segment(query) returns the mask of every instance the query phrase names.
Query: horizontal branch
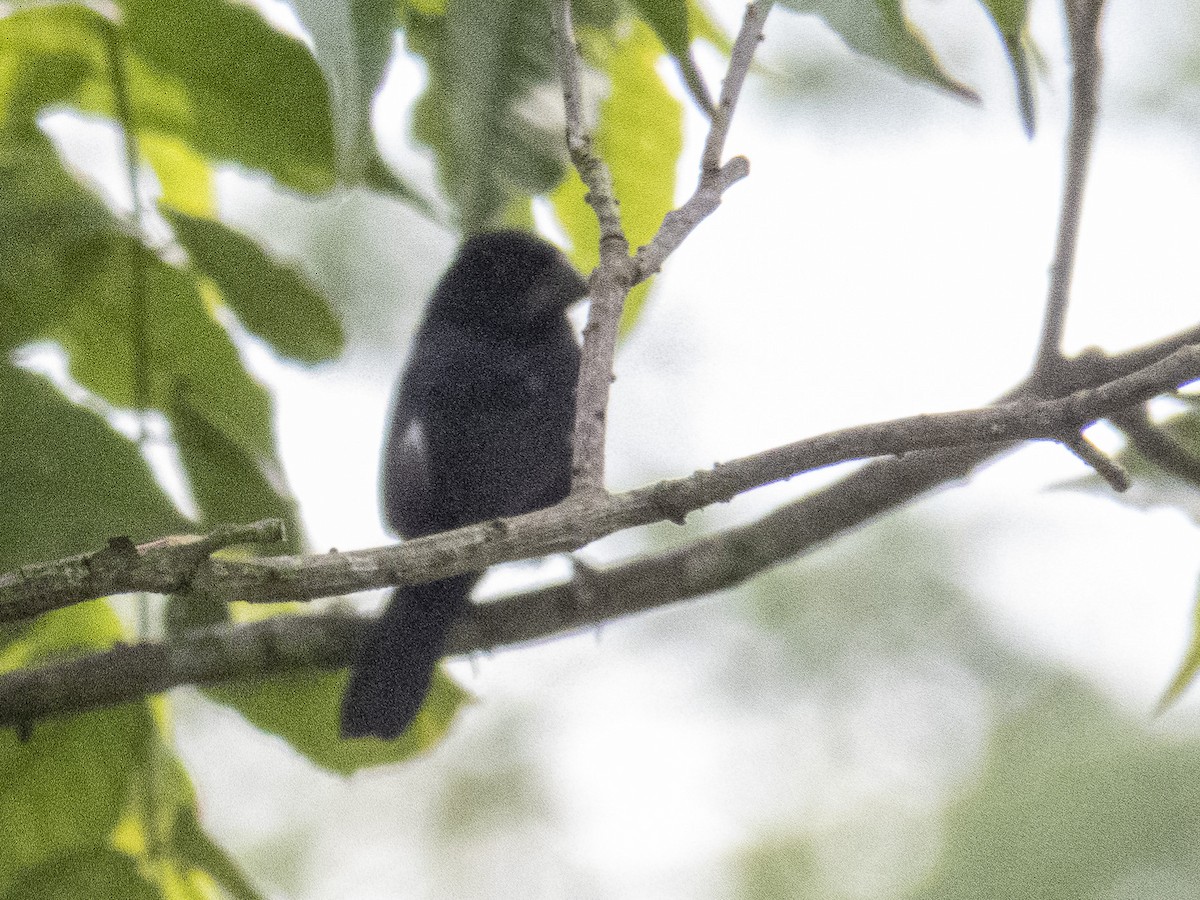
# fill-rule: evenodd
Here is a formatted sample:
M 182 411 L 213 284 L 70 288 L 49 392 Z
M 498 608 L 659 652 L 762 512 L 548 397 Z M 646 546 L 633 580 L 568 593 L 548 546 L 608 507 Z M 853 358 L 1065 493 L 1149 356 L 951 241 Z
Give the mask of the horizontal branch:
M 113 537 L 104 549 L 47 563 L 32 564 L 7 573 L 0 573 L 0 622 L 22 620 L 84 600 L 127 593 L 184 593 L 199 569 L 218 550 L 241 544 L 269 544 L 285 540 L 283 521 L 272 519 L 246 525 L 220 526 L 207 535 L 186 535 L 170 536 L 135 546 L 128 537 Z
M 769 567 L 791 559 L 941 485 L 966 477 L 973 469 L 1014 444 L 998 441 L 964 448 L 922 451 L 871 463 L 808 496 L 788 504 L 751 523 L 707 536 L 677 549 L 590 571 L 569 583 L 478 605 L 451 630 L 447 652 L 456 654 L 511 646 L 549 637 L 734 586 Z M 314 667 L 336 669 L 348 664 L 371 619 L 338 613 L 276 617 L 259 623 L 201 629 L 167 643 L 149 642 L 0 676 L 0 726 L 23 726 L 52 714 L 75 712 L 128 701 L 181 684 L 202 684 Z M 1199 326 L 1149 346 L 1104 359 L 1094 355 L 1072 361 L 1062 375 L 1122 373 L 1114 382 L 1098 386 L 1099 393 L 1076 392 L 1059 408 L 1075 406 L 1073 416 L 1089 417 L 1102 397 L 1118 403 L 1152 388 L 1151 382 L 1125 382 L 1132 365 L 1168 368 L 1180 365 L 1179 348 L 1200 338 Z M 1009 404 L 996 411 L 1017 409 L 1034 418 L 1049 407 L 1042 403 Z M 1026 383 L 1009 393 L 1016 399 L 1035 388 Z
M 620 530 L 664 520 L 683 522 L 686 514 L 766 484 L 841 462 L 967 445 L 985 445 L 1028 439 L 1069 440 L 1090 422 L 1200 378 L 1200 346 L 1189 345 L 1137 372 L 1052 400 L 1025 399 L 976 410 L 915 416 L 831 432 L 718 465 L 712 468 L 617 495 L 574 496 L 549 509 L 370 550 L 235 560 L 202 556 L 186 567 L 148 566 L 148 555 L 130 550 L 112 557 L 100 580 L 79 557 L 0 576 L 0 622 L 20 619 L 96 597 L 133 591 L 194 594 L 221 601 L 273 602 L 307 600 L 396 585 L 420 583 L 480 569 L 496 563 L 572 550 Z

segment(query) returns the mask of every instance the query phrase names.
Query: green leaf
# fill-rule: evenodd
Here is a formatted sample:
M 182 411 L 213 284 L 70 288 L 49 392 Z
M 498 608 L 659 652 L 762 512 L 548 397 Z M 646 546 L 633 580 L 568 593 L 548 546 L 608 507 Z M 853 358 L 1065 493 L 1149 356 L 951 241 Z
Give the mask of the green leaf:
M 1200 765 L 1194 743 L 1157 741 L 1138 723 L 1128 722 L 1104 699 L 1073 678 L 1045 680 L 1022 702 L 1019 691 L 996 706 L 1000 717 L 970 789 L 954 798 L 939 818 L 940 860 L 903 895 L 914 900 L 974 900 L 978 898 L 1060 900 L 1107 897 L 1189 897 L 1192 890 L 1154 891 L 1152 873 L 1195 870 L 1200 829 Z
M 196 816 L 196 808 L 190 805 L 180 810 L 170 837 L 172 854 L 187 867 L 205 872 L 224 889 L 227 894 L 235 900 L 264 900 L 263 895 L 253 886 L 230 856 L 204 832 Z
M 706 41 L 727 56 L 732 51 L 732 40 L 724 32 L 714 19 L 704 3 L 699 0 L 690 0 L 688 7 L 690 26 L 693 38 Z
M 712 113 L 712 102 L 692 56 L 690 45 L 692 36 L 689 27 L 689 3 L 685 0 L 633 0 L 633 4 L 642 18 L 650 25 L 669 54 L 674 58 L 693 97 L 706 112 Z
M 249 6 L 224 0 L 123 0 L 120 25 L 84 6 L 56 4 L 26 8 L 0 19 L 0 93 L 8 100 L 0 114 L 0 142 L 35 133 L 37 112 L 57 103 L 116 119 L 112 52 L 123 52 L 132 118 L 139 135 L 172 137 L 212 159 L 232 161 L 267 172 L 281 182 L 299 190 L 322 191 L 334 184 L 335 166 L 328 93 L 320 71 L 304 44 L 273 29 Z
M 977 101 L 979 96 L 974 91 L 954 79 L 945 72 L 922 36 L 905 15 L 902 0 L 783 0 L 782 5 L 796 12 L 816 14 L 837 33 L 851 49 L 887 65 L 906 75 L 935 85 L 963 99 Z
M 40 866 L 22 873 L 7 893 L 0 895 L 5 900 L 63 900 L 162 900 L 164 894 L 142 876 L 135 861 L 126 855 L 102 846 L 95 846 L 85 850 L 49 860 Z
M 398 739 L 386 741 L 375 738 L 343 740 L 339 733 L 340 704 L 347 682 L 347 672 L 297 672 L 203 688 L 207 695 L 236 709 L 253 724 L 288 741 L 295 749 L 317 765 L 340 774 L 349 774 L 359 769 L 401 761 L 427 750 L 442 739 L 468 694 L 442 672 L 436 672 L 431 691 L 413 724 Z
M 0 144 L 21 142 L 40 137 L 36 119 L 42 110 L 54 104 L 65 103 L 89 108 L 110 102 L 111 91 L 107 91 L 107 46 L 104 39 L 104 20 L 96 13 L 79 5 L 56 4 L 16 11 L 0 18 L 0 94 L 6 101 L 0 105 Z
M 187 524 L 160 489 L 134 443 L 112 430 L 102 417 L 67 400 L 43 378 L 0 363 L 0 415 L 6 425 L 0 431 L 0 484 L 4 485 L 4 502 L 0 504 L 0 571 L 8 571 L 20 565 L 57 558 L 102 547 L 109 537 L 127 535 L 138 541 L 186 530 Z
M 122 814 L 132 781 L 155 731 L 147 705 L 138 703 L 37 723 L 27 741 L 21 741 L 12 728 L 0 730 L 0 835 L 0 896 L 40 897 L 44 894 L 13 892 L 10 882 L 20 871 L 44 864 L 61 865 L 63 855 L 105 841 Z M 53 612 L 29 625 L 20 647 L 23 659 L 9 651 L 7 662 L 28 664 L 60 653 L 107 647 L 124 633 L 108 605 L 92 603 Z M 63 896 L 96 896 L 88 891 Z
M 157 132 L 140 136 L 139 147 L 153 169 L 161 190 L 159 203 L 194 216 L 214 218 L 217 213 L 215 174 L 209 161 L 190 146 L 173 135 Z
M 149 406 L 166 411 L 173 410 L 180 390 L 187 391 L 198 406 L 246 451 L 267 456 L 273 453 L 270 400 L 264 388 L 246 373 L 228 333 L 218 324 L 191 274 L 169 265 L 137 243 L 115 232 L 100 237 L 86 256 L 79 254 L 73 262 L 73 283 L 68 293 L 69 313 L 55 322 L 52 333 L 69 353 L 72 374 L 79 383 L 118 407 L 136 407 L 139 380 L 144 381 Z M 141 298 L 130 297 L 134 270 L 140 268 L 144 289 Z
M 299 17 L 313 38 L 317 60 L 330 83 L 340 179 L 346 184 L 363 184 L 390 194 L 430 216 L 431 210 L 419 191 L 381 162 L 372 128 L 372 106 L 392 55 L 395 31 L 398 25 L 397 4 L 392 0 L 300 0 L 295 4 Z
M 53 323 L 52 334 L 67 351 L 72 375 L 81 385 L 118 407 L 137 407 L 139 387 L 148 406 L 164 412 L 177 432 L 182 460 L 205 525 L 273 516 L 283 517 L 294 541 L 302 532 L 276 456 L 270 396 L 245 370 L 228 333 L 215 319 L 192 274 L 168 265 L 137 243 L 115 232 L 99 237 L 90 253 L 72 259 L 73 277 L 65 295 L 70 309 Z M 140 304 L 130 291 L 139 281 L 142 287 Z
M 139 131 L 161 131 L 180 137 L 210 157 L 237 161 L 251 168 L 266 171 L 282 183 L 303 191 L 323 191 L 334 184 L 335 160 L 328 88 L 312 55 L 301 41 L 276 31 L 250 6 L 225 0 L 121 0 L 134 120 Z
M 1015 81 L 1018 106 L 1024 128 L 1028 136 L 1032 137 L 1035 129 L 1035 108 L 1027 30 L 1027 0 L 981 0 L 1002 38 Z
M 682 146 L 682 107 L 658 77 L 656 66 L 661 50 L 652 32 L 642 23 L 634 21 L 625 37 L 612 44 L 606 35 L 590 33 L 585 45 L 589 62 L 609 75 L 610 93 L 601 105 L 595 137 L 595 147 L 609 167 L 627 235 L 634 246 L 649 242 L 673 205 L 677 162 Z M 592 211 L 583 200 L 586 190 L 574 170 L 550 196 L 559 218 L 572 243 L 571 259 L 581 272 L 590 272 L 598 262 L 599 231 Z M 637 321 L 650 291 L 650 282 L 644 282 L 629 292 L 621 324 L 622 333 L 627 333 Z
M 688 4 L 683 0 L 633 0 L 633 4 L 642 18 L 651 26 L 668 53 L 678 58 L 686 57 L 689 53 L 690 41 L 688 22 Z
M 1195 680 L 1197 674 L 1200 670 L 1200 595 L 1198 595 L 1193 611 L 1192 631 L 1188 647 L 1176 673 L 1158 702 L 1157 712 L 1162 713 L 1178 701 Z
M 181 389 L 169 413 L 180 454 L 197 506 L 202 511 L 204 525 L 258 521 L 264 518 L 279 518 L 285 521 L 286 543 L 272 547 L 277 552 L 300 552 L 304 543 L 297 505 L 284 485 L 282 473 L 270 457 L 265 457 L 233 439 L 220 422 L 208 418 L 213 412 L 189 392 Z
M 0 348 L 11 349 L 46 335 L 54 318 L 67 310 L 66 295 L 75 278 L 73 260 L 90 255 L 97 240 L 113 227 L 112 217 L 104 207 L 67 174 L 49 142 L 39 134 L 13 144 L 0 146 L 0 236 Z
M 428 16 L 411 9 L 407 15 L 406 41 L 410 49 L 425 60 L 430 82 L 414 108 L 413 127 L 416 138 L 435 152 L 441 185 L 457 211 L 462 230 L 470 234 L 498 223 L 515 198 L 546 193 L 561 180 L 567 158 L 557 105 L 534 114 L 523 108 L 536 88 L 547 86 L 554 81 L 553 54 L 545 4 L 539 0 L 497 0 L 485 4 L 468 0 L 450 0 L 443 15 Z
M 304 277 L 293 269 L 271 260 L 257 244 L 221 223 L 170 210 L 163 211 L 188 253 L 192 264 L 216 284 L 224 300 L 237 315 L 246 328 L 266 341 L 281 355 L 309 363 L 326 361 L 339 355 L 344 345 L 344 337 L 339 320 L 325 301 Z

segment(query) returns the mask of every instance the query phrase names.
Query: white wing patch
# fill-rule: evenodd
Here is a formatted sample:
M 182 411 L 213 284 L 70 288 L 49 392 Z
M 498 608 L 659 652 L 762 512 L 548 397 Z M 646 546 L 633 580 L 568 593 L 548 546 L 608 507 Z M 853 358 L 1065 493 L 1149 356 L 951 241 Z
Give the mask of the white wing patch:
M 423 424 L 419 419 L 413 418 L 409 422 L 402 437 L 403 452 L 406 458 L 413 454 L 418 454 L 423 457 L 426 453 L 425 432 Z
M 420 418 L 412 418 L 406 424 L 397 444 L 389 454 L 384 494 L 388 521 L 405 537 L 424 533 L 430 524 L 425 520 L 429 514 L 429 499 L 433 489 L 426 430 Z

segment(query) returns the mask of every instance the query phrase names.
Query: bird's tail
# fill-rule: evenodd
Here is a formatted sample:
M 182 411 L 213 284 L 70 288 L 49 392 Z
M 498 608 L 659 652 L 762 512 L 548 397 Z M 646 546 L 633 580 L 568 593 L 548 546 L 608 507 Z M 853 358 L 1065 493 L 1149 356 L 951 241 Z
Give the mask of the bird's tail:
M 349 683 L 342 702 L 341 734 L 348 738 L 372 735 L 386 739 L 399 736 L 414 719 L 429 689 L 435 667 L 442 654 L 451 623 L 464 608 L 469 591 L 478 575 L 468 574 L 434 582 L 396 588 L 380 617 L 370 630 L 351 669 Z

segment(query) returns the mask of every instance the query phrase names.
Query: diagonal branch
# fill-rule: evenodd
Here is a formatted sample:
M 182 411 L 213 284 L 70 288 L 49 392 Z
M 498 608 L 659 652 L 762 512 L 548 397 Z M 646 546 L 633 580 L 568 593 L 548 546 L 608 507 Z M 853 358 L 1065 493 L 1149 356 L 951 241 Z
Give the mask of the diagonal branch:
M 713 116 L 702 153 L 699 179 L 695 192 L 681 207 L 668 213 L 654 238 L 637 252 L 637 280 L 641 281 L 657 272 L 669 256 L 697 226 L 719 206 L 724 191 L 749 174 L 749 161 L 739 155 L 722 165 L 725 144 L 742 88 L 758 45 L 762 39 L 765 22 L 773 2 L 755 2 L 748 5 L 731 52 L 718 106 Z
M 1050 280 L 1037 358 L 1033 371 L 1043 378 L 1054 376 L 1064 363 L 1061 347 L 1079 232 L 1084 191 L 1093 143 L 1101 68 L 1098 32 L 1103 0 L 1065 0 L 1071 64 L 1071 110 L 1066 143 L 1064 188 L 1055 249 L 1050 269 Z
M 25 618 L 88 599 L 124 591 L 186 592 L 220 601 L 272 602 L 305 600 L 376 588 L 429 581 L 507 561 L 575 549 L 616 531 L 664 520 L 682 522 L 687 513 L 720 502 L 757 487 L 840 462 L 942 448 L 1003 443 L 1029 439 L 1063 440 L 1093 421 L 1200 378 L 1200 345 L 1188 345 L 1136 372 L 1056 399 L 1040 400 L 1028 396 L 996 406 L 958 412 L 914 416 L 835 431 L 743 457 L 682 478 L 668 480 L 620 494 L 600 497 L 572 497 L 549 509 L 370 550 L 239 560 L 210 558 L 207 552 L 192 551 L 185 564 L 163 565 L 160 549 L 144 556 L 129 545 L 128 552 L 116 555 L 97 578 L 93 557 L 76 558 L 0 576 L 0 622 Z

